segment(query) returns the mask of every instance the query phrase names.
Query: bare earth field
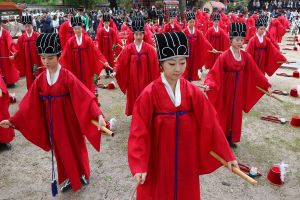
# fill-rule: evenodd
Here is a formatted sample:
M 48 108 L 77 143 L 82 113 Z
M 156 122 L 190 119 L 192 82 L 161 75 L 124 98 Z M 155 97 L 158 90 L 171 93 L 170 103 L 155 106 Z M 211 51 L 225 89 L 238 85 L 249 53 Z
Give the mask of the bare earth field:
M 300 199 L 300 128 L 259 120 L 261 115 L 274 115 L 287 118 L 289 121 L 293 115 L 300 115 L 300 99 L 287 96 L 277 96 L 285 101 L 283 104 L 269 97 L 264 96 L 252 110 L 243 116 L 242 140 L 235 151 L 238 161 L 248 165 L 257 167 L 263 176 L 257 179 L 259 183 L 256 187 L 250 185 L 231 173 L 227 169 L 221 168 L 212 174 L 201 177 L 201 196 L 203 200 L 221 200 L 226 199 L 255 200 L 292 200 Z M 97 199 L 124 200 L 128 199 L 130 191 L 135 182 L 129 170 L 127 160 L 127 141 L 131 118 L 124 115 L 125 105 L 125 97 L 119 89 L 113 90 L 107 90 L 101 89 L 100 96 L 101 107 L 108 119 L 116 117 L 118 121 L 116 128 L 116 136 L 112 138 L 107 136 L 102 137 L 101 153 L 97 152 L 88 143 L 91 171 L 90 183 L 75 194 L 71 191 L 58 194 L 57 199 Z M 27 141 L 17 130 L 16 136 L 12 143 L 12 151 L 0 152 L 0 199 L 51 199 L 50 185 L 51 181 L 51 152 L 45 152 Z M 272 186 L 266 179 L 268 171 L 272 165 L 280 163 L 282 160 L 289 165 L 287 181 L 282 187 Z M 273 89 L 288 90 L 300 84 L 300 79 L 282 77 L 274 75 L 270 80 Z M 25 79 L 23 77 L 17 84 L 16 88 L 9 91 L 16 94 L 19 103 L 26 91 Z M 300 59 L 300 51 L 283 51 L 289 60 Z M 11 114 L 15 113 L 18 105 L 13 103 L 10 108 Z M 281 69 L 277 72 L 293 73 L 292 69 Z M 286 47 L 287 41 L 288 32 L 281 47 Z M 102 82 L 107 83 L 112 80 L 103 78 Z M 222 182 L 226 182 L 225 186 Z

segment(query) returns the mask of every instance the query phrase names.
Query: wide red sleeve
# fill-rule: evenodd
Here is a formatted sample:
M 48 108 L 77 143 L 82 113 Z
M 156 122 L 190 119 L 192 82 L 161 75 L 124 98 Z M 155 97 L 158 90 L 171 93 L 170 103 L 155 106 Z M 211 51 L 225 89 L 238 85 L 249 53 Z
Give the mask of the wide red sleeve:
M 152 81 L 157 79 L 160 75 L 160 71 L 158 58 L 155 50 L 154 47 L 150 46 L 147 48 L 149 48 L 148 55 L 148 61 L 151 75 L 151 79 Z
M 104 63 L 108 62 L 107 61 L 105 57 L 95 45 L 90 37 L 86 37 L 88 41 L 86 42 L 90 43 L 87 45 L 90 47 L 91 51 L 89 56 L 90 61 L 92 64 L 93 68 L 93 72 L 98 75 L 102 70 L 104 67 Z
M 71 70 L 72 53 L 71 49 L 71 44 L 72 40 L 70 39 L 66 44 L 65 48 L 63 49 L 62 54 L 60 57 L 59 62 L 63 67 L 69 70 Z
M 209 86 L 211 90 L 207 91 L 207 95 L 210 101 L 214 106 L 217 110 L 219 110 L 218 107 L 223 105 L 218 101 L 222 101 L 223 91 L 223 84 L 224 71 L 222 66 L 224 65 L 222 60 L 226 59 L 222 57 L 225 55 L 220 55 L 213 67 L 208 73 L 205 79 L 204 84 Z
M 9 120 L 23 135 L 26 139 L 46 151 L 50 151 L 50 145 L 49 136 L 47 130 L 47 126 L 45 120 L 45 115 L 42 102 L 40 99 L 38 89 L 38 79 L 33 82 L 33 83 L 29 90 L 19 105 L 19 110 Z M 39 77 L 41 78 L 42 73 Z
M 267 59 L 267 64 L 265 68 L 265 70 L 268 75 L 268 76 L 272 76 L 276 71 L 282 64 L 282 62 L 286 61 L 287 59 L 283 55 L 272 43 L 268 38 L 265 38 L 268 45 L 267 53 L 266 57 L 267 55 L 266 61 Z
M 221 34 L 222 48 L 221 46 L 222 50 L 223 51 L 224 51 L 230 48 L 230 40 L 228 35 L 224 30 L 220 29 Z
M 67 42 L 66 37 L 66 28 L 65 24 L 67 23 L 63 23 L 59 30 L 59 36 L 61 44 L 61 48 L 64 49 Z
M 208 100 L 201 91 L 197 88 L 193 86 L 191 94 L 193 100 L 191 101 L 193 109 L 193 114 L 194 112 L 197 121 L 199 133 L 198 137 L 199 139 L 199 149 L 198 153 L 199 157 L 198 162 L 199 160 L 199 175 L 211 173 L 218 168 L 223 165 L 213 157 L 211 156 L 209 152 L 212 151 L 220 155 L 226 162 L 235 160 L 235 156 L 230 148 L 220 125 L 217 119 L 217 114 L 215 110 Z
M 119 86 L 121 90 L 125 95 L 126 93 L 128 82 L 129 71 L 130 65 L 130 55 L 128 46 L 126 46 L 124 50 L 121 53 L 116 64 L 116 79 Z
M 8 94 L 8 91 L 5 83 L 2 77 L 1 71 L 0 73 L 0 88 L 2 91 L 2 93 L 7 94 Z
M 153 104 L 150 92 L 145 90 L 139 97 L 136 101 L 134 106 L 132 119 L 129 137 L 128 142 L 128 160 L 130 169 L 132 174 L 147 172 L 148 170 L 148 164 L 150 156 L 150 149 L 151 139 L 150 135 L 152 131 L 153 112 L 154 112 L 153 108 Z
M 253 57 L 254 57 L 255 52 L 254 48 L 255 42 L 255 38 L 257 36 L 252 37 L 249 41 L 245 50 L 247 52 Z
M 244 98 L 243 107 L 244 112 L 249 112 L 252 108 L 259 100 L 264 94 L 259 90 L 256 88 L 257 86 L 267 91 L 268 91 L 269 86 L 270 88 L 272 86 L 269 84 L 267 79 L 256 64 L 250 54 L 246 53 L 246 66 L 244 70 L 244 76 L 243 89 L 244 95 L 243 93 Z
M 199 62 L 203 61 L 203 65 L 201 64 L 199 64 L 199 68 L 200 67 L 204 65 L 207 67 L 205 68 L 210 68 L 213 66 L 209 66 L 210 61 L 206 58 L 210 57 L 211 52 L 208 51 L 212 51 L 213 48 L 209 41 L 204 36 L 201 32 L 198 32 L 199 36 L 199 39 L 197 41 L 197 48 L 198 46 L 201 53 L 200 55 L 199 53 Z
M 66 83 L 69 90 L 70 95 L 74 110 L 80 126 L 81 132 L 85 135 L 92 145 L 97 151 L 100 151 L 100 143 L 101 135 L 98 130 L 96 126 L 94 126 L 91 122 L 92 119 L 98 121 L 98 115 L 103 115 L 104 116 L 102 112 L 98 106 L 98 102 L 94 94 L 89 91 L 71 72 L 67 71 L 67 81 Z

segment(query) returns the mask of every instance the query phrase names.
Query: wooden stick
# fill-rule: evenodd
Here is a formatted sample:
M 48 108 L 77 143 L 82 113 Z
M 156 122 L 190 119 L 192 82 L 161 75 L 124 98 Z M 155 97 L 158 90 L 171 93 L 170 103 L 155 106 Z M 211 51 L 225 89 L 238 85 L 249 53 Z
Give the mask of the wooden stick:
M 256 87 L 257 89 L 269 96 L 283 103 L 283 101 L 279 98 L 271 94 L 267 91 L 266 91 L 263 89 L 257 86 Z
M 113 132 L 105 127 L 106 126 L 101 126 L 101 128 L 100 129 L 107 134 L 113 137 L 114 137 L 114 132 Z M 91 123 L 97 127 L 99 127 L 99 123 L 95 120 L 91 120 Z
M 281 64 L 286 63 L 287 64 L 296 63 L 296 61 L 279 61 L 276 63 Z
M 107 65 L 101 60 L 99 60 L 102 64 L 112 70 L 114 70 L 111 66 Z
M 141 182 L 136 182 L 134 186 L 130 192 L 129 199 L 130 200 L 134 200 L 134 196 L 136 192 L 137 188 L 140 183 Z
M 243 172 L 239 169 L 233 166 L 232 169 L 233 173 L 234 173 L 240 177 L 245 180 L 249 183 L 255 186 L 256 184 L 257 186 L 257 181 L 252 178 Z M 222 158 L 217 154 L 215 152 L 211 151 L 209 153 L 216 159 L 226 167 L 228 168 L 228 163 Z
M 212 51 L 208 51 L 208 52 L 213 53 L 217 53 L 222 54 L 224 52 L 222 51 L 215 51 L 217 52 Z
M 117 57 L 116 57 L 115 61 L 116 63 L 118 59 L 124 49 L 123 48 Z

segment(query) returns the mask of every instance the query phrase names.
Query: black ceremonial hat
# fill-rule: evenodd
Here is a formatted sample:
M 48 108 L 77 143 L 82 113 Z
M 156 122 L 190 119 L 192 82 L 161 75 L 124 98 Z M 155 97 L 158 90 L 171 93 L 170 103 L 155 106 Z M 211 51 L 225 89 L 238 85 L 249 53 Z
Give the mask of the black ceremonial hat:
M 23 25 L 30 24 L 32 25 L 32 17 L 30 16 L 22 16 L 21 21 Z
M 262 26 L 266 27 L 267 25 L 263 18 L 259 18 L 255 20 L 255 24 L 256 28 L 262 27 Z
M 217 13 L 213 15 L 213 21 L 217 21 L 218 20 L 219 22 L 220 18 L 220 14 L 218 13 Z
M 57 33 L 43 33 L 45 34 L 40 34 L 37 39 L 36 44 L 39 56 L 44 54 L 47 55 L 56 55 L 61 53 L 61 46 L 59 37 Z
M 182 32 L 169 32 L 167 33 L 155 34 L 154 36 L 156 44 L 157 52 L 159 61 L 163 61 L 171 58 L 180 57 L 187 57 L 189 56 L 189 52 L 188 43 L 186 35 Z
M 230 28 L 230 34 L 229 32 L 230 37 L 246 37 L 246 32 L 247 32 L 246 28 L 246 24 L 244 23 L 231 23 Z
M 189 12 L 188 14 L 187 12 L 186 20 L 189 21 L 193 19 L 194 21 L 195 19 L 195 13 L 191 12 Z
M 106 13 L 107 14 L 103 14 L 103 22 L 110 22 L 110 18 L 111 18 L 110 14 Z
M 141 17 L 140 19 L 136 19 L 132 21 L 132 26 L 131 24 L 133 32 L 142 32 L 146 31 L 144 29 L 144 21 Z
M 72 27 L 77 26 L 82 26 L 83 24 L 83 22 L 80 16 L 76 16 L 78 17 L 72 17 L 71 20 L 71 25 Z

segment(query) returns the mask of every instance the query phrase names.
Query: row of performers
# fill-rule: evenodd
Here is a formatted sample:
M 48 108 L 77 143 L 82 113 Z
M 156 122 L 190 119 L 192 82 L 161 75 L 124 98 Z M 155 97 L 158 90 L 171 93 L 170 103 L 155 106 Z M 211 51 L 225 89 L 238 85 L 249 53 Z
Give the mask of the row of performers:
M 268 27 L 268 30 L 264 30 L 263 33 L 272 42 L 275 47 L 279 49 L 278 45 L 289 26 L 288 20 L 281 16 L 277 19 L 273 19 L 268 26 L 269 18 L 265 15 L 259 16 L 255 14 L 248 18 L 247 20 L 240 16 L 236 19 L 234 14 L 225 15 L 224 13 L 218 14 L 212 14 L 211 21 L 207 13 L 197 12 L 196 15 L 193 13 L 187 13 L 183 31 L 179 23 L 175 20 L 176 14 L 170 13 L 170 21 L 160 30 L 155 29 L 153 25 L 141 23 L 141 25 L 135 24 L 138 21 L 143 21 L 142 18 L 137 17 L 133 19 L 132 27 L 130 28 L 125 24 L 122 25 L 121 32 L 119 33 L 114 22 L 108 14 L 104 15 L 98 27 L 96 40 L 94 43 L 101 53 L 92 54 L 100 58 L 98 62 L 92 62 L 97 69 L 97 63 L 101 62 L 102 65 L 105 65 L 107 78 L 112 71 L 108 67 L 115 68 L 115 59 L 123 49 L 123 43 L 120 39 L 120 35 L 125 35 L 127 45 L 131 44 L 134 40 L 133 33 L 138 26 L 142 26 L 144 33 L 143 41 L 154 46 L 153 37 L 153 33 L 161 32 L 169 32 L 184 31 L 190 40 L 198 39 L 203 44 L 200 46 L 191 45 L 190 49 L 197 47 L 199 53 L 202 57 L 197 57 L 198 60 L 207 60 L 207 63 L 197 63 L 198 67 L 205 65 L 208 69 L 212 68 L 220 53 L 229 48 L 229 28 L 231 21 L 241 21 L 246 24 L 246 32 L 245 41 L 248 41 L 256 35 L 257 30 L 261 27 Z M 23 76 L 26 75 L 27 85 L 28 89 L 33 81 L 35 76 L 39 71 L 43 70 L 41 62 L 35 50 L 35 42 L 39 34 L 33 31 L 31 16 L 22 16 L 22 22 L 25 26 L 25 32 L 18 40 L 16 46 L 13 42 L 7 31 L 2 28 L 0 38 L 3 43 L 1 46 L 0 56 L 4 58 L 0 59 L 1 65 L 1 71 L 7 85 L 12 85 L 19 79 L 19 75 Z M 67 16 L 68 20 L 62 24 L 59 30 L 59 34 L 62 46 L 62 49 L 87 49 L 86 46 L 90 46 L 92 42 L 90 39 L 86 39 L 88 36 L 85 30 L 76 28 L 83 25 L 81 17 L 73 17 L 70 11 Z M 210 24 L 209 28 L 205 30 L 198 25 L 204 23 Z M 194 72 L 190 74 L 185 76 L 190 80 L 196 79 L 197 76 L 193 76 Z M 207 50 L 208 47 L 214 53 L 201 52 L 201 50 Z M 80 50 L 78 57 L 84 56 L 84 52 Z M 76 45 L 75 38 L 78 38 L 78 45 Z M 191 39 L 191 35 L 195 38 Z M 88 59 L 93 61 L 96 59 Z M 68 62 L 67 66 L 71 66 Z M 260 66 L 262 64 L 256 63 Z
M 229 147 L 240 141 L 241 137 L 242 111 L 248 112 L 264 94 L 255 88 L 258 86 L 266 90 L 271 86 L 264 74 L 271 76 L 285 59 L 264 33 L 265 25 L 257 26 L 257 33 L 249 42 L 246 51 L 241 50 L 247 32 L 245 23 L 231 23 L 230 28 L 230 46 L 220 55 L 194 26 L 195 21 L 192 17 L 188 22 L 188 28 L 183 32 L 169 32 L 154 35 L 156 50 L 144 41 L 144 22 L 140 18 L 132 23 L 134 41 L 122 49 L 113 72 L 122 91 L 126 96 L 126 115 L 133 115 L 128 144 L 129 165 L 134 176 L 143 183 L 138 188 L 138 199 L 200 199 L 198 175 L 212 172 L 220 166 L 208 153 L 211 149 L 219 154 L 232 165 L 238 165 Z M 100 52 L 89 37 L 82 33 L 80 17 L 71 19 L 75 35 L 69 39 L 63 52 L 58 34 L 42 34 L 37 37 L 34 48 L 29 49 L 32 55 L 34 51 L 46 69 L 34 80 L 19 107 L 19 111 L 9 118 L 7 97 L 8 93 L 3 80 L 1 80 L 1 121 L 1 143 L 6 144 L 12 140 L 14 134 L 12 129 L 2 129 L 12 127 L 19 130 L 29 141 L 47 151 L 52 150 L 56 159 L 58 172 L 58 181 L 64 191 L 71 188 L 75 191 L 88 182 L 90 171 L 84 135 L 88 139 L 96 150 L 100 150 L 99 132 L 89 121 L 98 118 L 99 125 L 106 125 L 103 114 L 99 108 L 94 94 L 93 75 L 100 73 L 104 65 L 108 66 L 106 59 Z M 208 98 L 195 86 L 189 82 L 197 76 L 198 69 L 205 64 L 210 54 L 219 55 L 205 79 L 205 88 Z M 53 183 L 55 177 L 54 162 L 52 158 L 52 171 Z

